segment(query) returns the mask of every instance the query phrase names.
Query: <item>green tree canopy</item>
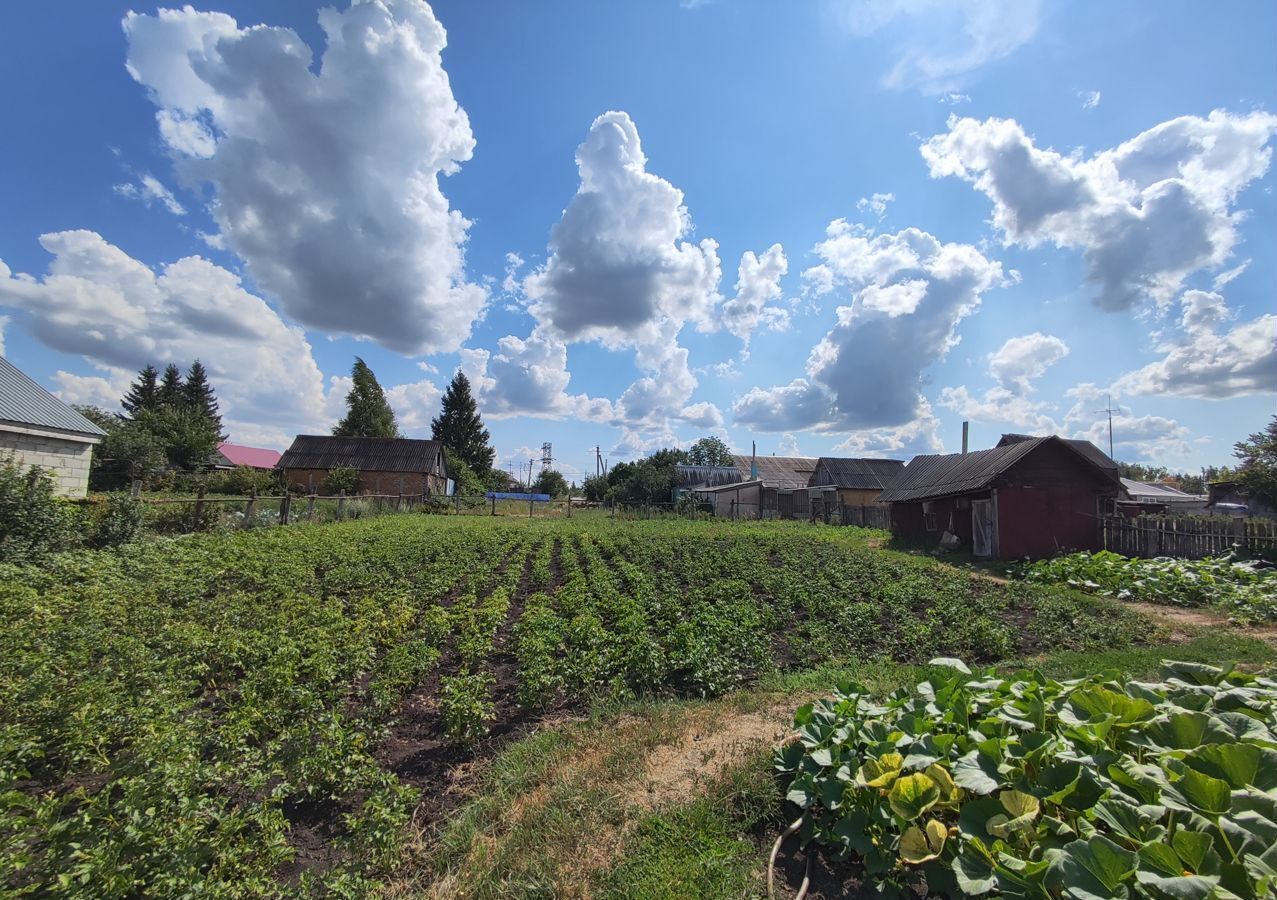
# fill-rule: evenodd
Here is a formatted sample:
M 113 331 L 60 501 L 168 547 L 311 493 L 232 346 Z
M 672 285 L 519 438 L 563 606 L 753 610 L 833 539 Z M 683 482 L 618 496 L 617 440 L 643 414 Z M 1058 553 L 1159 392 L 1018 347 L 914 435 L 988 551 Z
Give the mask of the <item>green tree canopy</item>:
M 1235 444 L 1234 453 L 1240 463 L 1235 475 L 1243 488 L 1249 495 L 1263 498 L 1272 503 L 1277 503 L 1277 414 L 1264 430 L 1249 435 L 1246 439 Z
M 352 372 L 353 385 L 346 398 L 348 412 L 333 429 L 332 435 L 342 437 L 373 437 L 394 438 L 400 436 L 393 410 L 386 399 L 383 391 L 373 372 L 361 358 L 356 357 Z
M 482 477 L 492 468 L 495 452 L 489 443 L 490 437 L 488 430 L 484 428 L 468 378 L 458 370 L 443 395 L 440 415 L 432 420 L 432 439 L 439 441 L 457 457 L 464 461 L 474 472 Z
M 563 475 L 554 469 L 545 469 L 540 472 L 532 487 L 532 493 L 538 493 L 547 494 L 553 497 L 562 497 L 568 494 L 568 485 Z
M 707 436 L 696 441 L 687 452 L 687 462 L 694 465 L 713 466 L 733 466 L 733 458 L 729 448 L 722 439 L 712 436 Z
M 153 365 L 148 364 L 139 373 L 137 378 L 130 387 L 121 401 L 121 405 L 131 417 L 143 411 L 157 409 L 159 405 L 159 395 L 158 372 Z
M 195 469 L 207 465 L 221 438 L 214 424 L 199 411 L 185 404 L 179 403 L 163 406 L 159 410 L 143 412 L 133 421 L 160 441 L 170 464 L 181 469 Z

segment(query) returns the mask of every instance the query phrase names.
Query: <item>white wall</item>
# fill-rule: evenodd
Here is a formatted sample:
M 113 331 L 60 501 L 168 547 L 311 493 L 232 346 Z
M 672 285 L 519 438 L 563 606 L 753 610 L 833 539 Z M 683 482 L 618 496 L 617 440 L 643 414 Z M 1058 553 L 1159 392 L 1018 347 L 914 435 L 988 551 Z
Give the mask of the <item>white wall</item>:
M 31 428 L 11 429 L 6 425 L 0 425 L 0 454 L 12 453 L 19 464 L 25 467 L 36 466 L 49 470 L 55 479 L 58 493 L 63 496 L 84 497 L 87 491 L 93 441 L 72 438 Z

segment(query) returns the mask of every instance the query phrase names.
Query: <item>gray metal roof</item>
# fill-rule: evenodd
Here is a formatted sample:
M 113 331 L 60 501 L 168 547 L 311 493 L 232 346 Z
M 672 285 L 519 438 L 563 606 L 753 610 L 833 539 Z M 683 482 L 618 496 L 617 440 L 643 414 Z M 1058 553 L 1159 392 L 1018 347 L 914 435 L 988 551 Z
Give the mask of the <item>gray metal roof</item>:
M 756 456 L 757 478 L 767 487 L 790 489 L 805 488 L 808 484 L 817 462 L 817 458 L 796 457 Z M 733 460 L 743 479 L 749 479 L 751 474 L 751 457 L 747 455 L 734 455 Z
M 997 478 L 1038 448 L 1049 442 L 1055 441 L 1070 448 L 1082 459 L 1116 482 L 1115 472 L 1096 462 L 1095 456 L 1076 445 L 1088 443 L 1049 436 L 1002 443 L 996 448 L 963 454 L 927 455 L 915 457 L 895 480 L 877 498 L 883 502 L 912 502 L 962 494 L 989 488 Z M 1095 448 L 1100 457 L 1109 459 Z
M 1059 438 L 1084 455 L 1094 464 L 1114 475 L 1118 468 L 1117 463 L 1099 448 L 1088 440 Z M 1037 440 L 1041 440 L 1041 437 L 1029 435 L 1010 433 L 1012 434 L 1003 434 L 997 446 L 1001 447 L 1007 444 Z
M 1193 495 L 1165 484 L 1147 483 L 1125 478 L 1120 478 L 1122 486 L 1133 499 L 1142 499 L 1163 502 L 1177 501 L 1184 502 L 1205 499 L 1205 495 Z
M 0 420 L 22 425 L 53 429 L 94 437 L 103 437 L 105 432 L 73 408 L 56 397 L 6 360 L 0 356 Z
M 841 488 L 856 489 L 883 489 L 905 469 L 905 462 L 901 460 L 887 459 L 820 457 L 817 463 L 817 470 L 823 468 L 830 474 L 831 484 Z M 817 476 L 813 473 L 812 480 Z
M 676 464 L 674 468 L 675 472 L 675 483 L 681 488 L 703 485 L 709 487 L 740 482 L 742 478 L 740 471 L 734 466 L 715 466 L 684 464 Z
M 279 460 L 278 467 L 285 469 L 330 469 L 338 467 L 348 467 L 370 472 L 443 473 L 442 468 L 435 465 L 443 447 L 438 441 L 423 439 L 318 436 L 314 435 L 299 435 Z

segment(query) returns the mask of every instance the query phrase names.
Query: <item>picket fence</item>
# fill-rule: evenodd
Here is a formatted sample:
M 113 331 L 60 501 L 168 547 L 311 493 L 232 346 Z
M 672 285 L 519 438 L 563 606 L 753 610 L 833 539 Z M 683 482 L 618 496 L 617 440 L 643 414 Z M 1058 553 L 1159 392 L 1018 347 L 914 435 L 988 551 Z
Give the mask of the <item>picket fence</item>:
M 1152 558 L 1162 556 L 1193 559 L 1222 555 L 1234 550 L 1249 552 L 1277 550 L 1277 523 L 1266 519 L 1215 516 L 1204 517 L 1141 515 L 1134 518 L 1112 514 L 1101 519 L 1101 533 L 1104 548 L 1129 557 Z

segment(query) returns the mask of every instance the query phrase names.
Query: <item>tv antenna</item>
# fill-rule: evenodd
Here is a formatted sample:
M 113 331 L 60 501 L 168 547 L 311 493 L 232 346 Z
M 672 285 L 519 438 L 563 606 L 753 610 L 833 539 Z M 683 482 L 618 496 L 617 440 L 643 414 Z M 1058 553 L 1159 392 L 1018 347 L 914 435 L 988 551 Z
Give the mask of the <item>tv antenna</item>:
M 1114 412 L 1122 412 L 1121 408 L 1113 408 L 1111 400 L 1111 393 L 1106 394 L 1106 405 L 1105 409 L 1094 411 L 1107 413 L 1109 446 L 1109 454 L 1110 460 L 1114 458 L 1113 428 L 1112 417 Z

